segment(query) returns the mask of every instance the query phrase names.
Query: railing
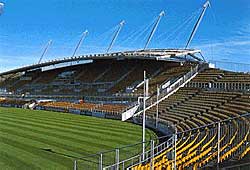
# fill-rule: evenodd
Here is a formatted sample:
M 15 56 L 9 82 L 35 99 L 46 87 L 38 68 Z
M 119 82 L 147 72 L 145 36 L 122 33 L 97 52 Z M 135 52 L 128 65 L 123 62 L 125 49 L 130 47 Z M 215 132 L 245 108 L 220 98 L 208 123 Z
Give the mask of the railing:
M 150 162 L 153 157 L 157 155 L 159 155 L 165 151 L 166 149 L 170 147 L 173 142 L 173 138 L 170 137 L 172 136 L 168 136 L 169 139 L 166 141 L 156 146 L 155 145 L 155 141 L 153 140 L 150 141 L 150 149 L 148 150 L 143 154 L 141 153 L 132 157 L 129 158 L 121 161 L 109 166 L 104 167 L 103 170 L 107 170 L 120 169 L 124 170 L 125 169 L 132 169 L 132 167 L 136 166 L 145 162 Z M 144 160 L 143 158 L 144 156 Z
M 195 75 L 202 71 L 209 66 L 205 63 L 204 64 L 200 64 L 196 66 L 193 69 L 191 66 L 191 70 L 180 78 L 175 81 L 167 87 L 161 90 L 160 91 L 159 99 L 163 98 L 164 97 L 171 92 L 175 90 L 179 87 L 183 85 L 184 83 L 188 83 L 186 82 L 191 80 L 189 79 L 191 78 Z
M 156 97 L 157 96 L 153 95 L 146 100 L 146 110 L 150 108 L 158 103 L 167 97 L 173 92 L 177 90 L 180 86 L 184 86 L 188 81 L 201 71 L 208 67 L 209 66 L 205 63 L 203 63 L 198 65 L 194 68 L 191 68 L 191 70 L 183 76 L 178 79 L 176 79 L 173 83 L 168 85 L 167 87 L 163 88 L 160 91 L 160 95 L 158 96 L 158 100 L 157 102 Z M 134 102 L 128 107 L 123 111 L 125 112 L 133 107 L 138 104 L 137 102 Z M 136 114 L 137 115 L 141 113 L 143 108 L 141 107 L 139 107 L 139 109 Z M 161 86 L 167 83 L 165 81 Z M 140 104 L 139 97 L 138 100 L 139 104 Z M 140 97 L 142 96 L 137 96 Z
M 136 144 L 114 149 L 114 150 L 102 152 L 94 155 L 91 155 L 80 158 L 74 162 L 76 169 L 80 170 L 88 168 L 86 169 L 113 170 L 129 170 L 139 165 L 145 166 L 146 165 L 150 165 L 147 167 L 153 168 L 158 159 L 161 159 L 162 154 L 175 153 L 177 144 L 181 139 L 185 139 L 189 136 L 197 136 L 199 133 L 201 136 L 205 136 L 205 134 L 209 134 L 204 143 L 209 142 L 216 135 L 216 139 L 211 143 L 214 149 L 210 151 L 208 155 L 214 155 L 213 159 L 215 160 L 209 165 L 216 166 L 221 166 L 217 162 L 225 161 L 225 156 L 227 153 L 235 151 L 235 154 L 232 154 L 231 157 L 244 152 L 244 150 L 248 148 L 250 144 L 249 138 L 244 137 L 249 135 L 250 128 L 249 124 L 250 116 L 250 112 L 245 114 L 234 117 L 205 125 L 198 128 L 195 128 L 174 134 L 164 136 L 157 138 L 151 140 L 146 142 L 146 151 L 143 155 L 140 149 L 142 147 L 142 143 L 138 143 Z M 238 130 L 238 134 L 234 139 L 234 143 L 228 145 L 227 142 L 231 142 L 230 135 L 235 135 L 235 130 Z M 175 159 L 173 155 L 168 158 L 171 161 L 173 161 L 180 158 L 176 158 Z M 201 145 L 195 150 L 200 150 L 205 145 Z M 222 149 L 221 146 L 228 146 L 228 149 Z M 235 122 L 239 125 L 235 127 Z M 235 147 L 239 148 L 236 152 Z M 229 136 L 222 137 L 226 134 Z M 244 143 L 240 142 L 244 139 Z M 194 145 L 200 141 L 198 140 Z M 203 168 L 206 165 L 202 165 Z
M 236 62 L 232 62 L 228 60 L 229 61 L 225 60 L 223 61 L 213 60 L 208 61 L 213 64 L 214 64 L 215 68 L 220 68 L 231 71 L 242 72 L 249 72 L 250 70 L 250 63 L 244 63 Z
M 131 159 L 135 164 L 138 160 L 136 160 L 141 153 L 142 151 L 142 144 L 143 143 L 140 142 L 133 144 L 122 147 L 116 148 L 111 150 L 105 151 L 100 152 L 96 154 L 88 155 L 79 158 L 75 161 L 74 161 L 76 169 L 79 170 L 89 169 L 93 170 L 97 169 L 102 170 L 111 165 L 114 165 L 119 162 L 119 164 L 125 168 L 129 166 L 128 162 L 122 164 L 122 161 L 127 159 Z M 147 150 L 148 149 L 150 149 L 150 141 L 145 142 Z M 135 158 L 133 159 L 130 158 Z
M 221 90 L 226 91 L 230 90 L 239 91 L 245 91 L 249 92 L 250 90 L 250 83 L 240 82 L 191 82 L 187 84 L 186 87 L 190 87 L 199 88 L 208 89 Z
M 151 96 L 151 97 L 146 100 L 146 110 L 147 110 L 154 106 L 158 103 L 162 101 L 168 97 L 176 91 L 181 87 L 183 87 L 194 77 L 200 72 L 204 70 L 204 69 L 208 67 L 208 64 L 206 63 L 202 63 L 195 66 L 197 67 L 191 68 L 191 70 L 180 78 L 175 81 L 167 87 L 163 89 L 160 90 L 160 93 L 158 97 L 158 102 L 156 95 Z M 139 115 L 141 112 L 142 114 L 142 107 L 137 113 L 136 115 Z

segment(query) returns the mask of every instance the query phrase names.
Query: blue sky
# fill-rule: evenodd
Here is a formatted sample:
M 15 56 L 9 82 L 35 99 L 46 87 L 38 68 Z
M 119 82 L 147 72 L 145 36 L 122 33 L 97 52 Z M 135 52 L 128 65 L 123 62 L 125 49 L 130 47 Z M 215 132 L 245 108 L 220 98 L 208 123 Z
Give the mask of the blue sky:
M 162 9 L 167 13 L 162 19 L 153 39 L 149 46 L 151 48 L 183 48 L 198 15 L 204 0 L 98 0 L 2 0 L 5 4 L 4 14 L 0 16 L 0 71 L 38 62 L 40 56 L 45 45 L 50 39 L 53 40 L 52 46 L 44 58 L 46 60 L 57 58 L 61 58 L 72 55 L 75 46 L 80 37 L 81 33 L 88 28 L 89 34 L 79 50 L 77 54 L 95 53 L 104 52 L 109 43 L 118 23 L 124 19 L 126 23 L 112 50 L 112 51 L 136 49 L 143 47 L 149 32 L 150 26 Z M 250 0 L 211 0 L 211 8 L 208 9 L 199 29 L 190 46 L 192 48 L 201 48 L 207 60 L 217 60 L 239 62 L 250 63 Z

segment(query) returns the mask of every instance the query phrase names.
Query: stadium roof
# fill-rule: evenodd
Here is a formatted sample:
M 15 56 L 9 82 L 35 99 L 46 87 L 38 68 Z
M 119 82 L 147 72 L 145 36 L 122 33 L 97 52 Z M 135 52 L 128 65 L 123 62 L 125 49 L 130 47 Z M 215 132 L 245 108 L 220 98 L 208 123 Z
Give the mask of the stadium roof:
M 53 65 L 77 61 L 88 60 L 111 59 L 150 59 L 155 60 L 176 61 L 183 61 L 184 58 L 180 58 L 189 55 L 193 57 L 198 60 L 202 60 L 197 57 L 193 56 L 197 53 L 198 53 L 202 52 L 200 50 L 188 49 L 149 49 L 147 50 L 141 50 L 131 51 L 117 52 L 109 53 L 93 54 L 85 55 L 60 59 L 51 60 L 26 66 L 0 73 L 0 76 L 22 72 L 36 69 Z

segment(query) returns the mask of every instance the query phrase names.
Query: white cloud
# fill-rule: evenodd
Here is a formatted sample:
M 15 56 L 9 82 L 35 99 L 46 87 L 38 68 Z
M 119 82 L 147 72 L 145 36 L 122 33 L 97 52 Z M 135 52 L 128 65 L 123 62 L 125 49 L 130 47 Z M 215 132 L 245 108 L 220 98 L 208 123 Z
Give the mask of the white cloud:
M 250 40 L 245 40 L 247 41 L 231 41 L 219 42 L 208 44 L 210 43 L 199 45 L 194 46 L 195 48 L 199 48 L 214 47 L 218 47 L 223 46 L 221 47 L 230 46 L 235 46 L 246 45 L 250 45 Z

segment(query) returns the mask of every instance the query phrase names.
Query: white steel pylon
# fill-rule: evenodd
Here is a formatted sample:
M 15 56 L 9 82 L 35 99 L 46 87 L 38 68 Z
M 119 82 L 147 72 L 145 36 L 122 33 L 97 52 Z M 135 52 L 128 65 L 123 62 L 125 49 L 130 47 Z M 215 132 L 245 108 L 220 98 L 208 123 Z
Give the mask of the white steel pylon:
M 115 32 L 114 37 L 113 37 L 111 42 L 106 52 L 107 53 L 110 51 L 114 44 L 114 43 L 116 40 L 121 30 L 125 23 L 125 21 L 123 20 L 119 23 L 119 27 L 117 31 Z
M 164 11 L 161 11 L 156 21 L 150 34 L 144 47 L 144 50 L 147 48 L 155 32 L 162 17 L 163 15 L 164 17 L 165 13 Z
M 82 42 L 86 37 L 88 33 L 88 30 L 85 30 L 82 35 L 73 53 L 72 57 L 74 57 L 80 46 Z
M 200 23 L 202 20 L 207 8 L 210 7 L 210 3 L 209 1 L 205 1 L 207 2 L 203 5 L 203 9 L 194 27 L 189 38 L 185 47 L 185 49 L 187 49 L 193 38 L 196 33 L 197 30 L 200 24 Z

